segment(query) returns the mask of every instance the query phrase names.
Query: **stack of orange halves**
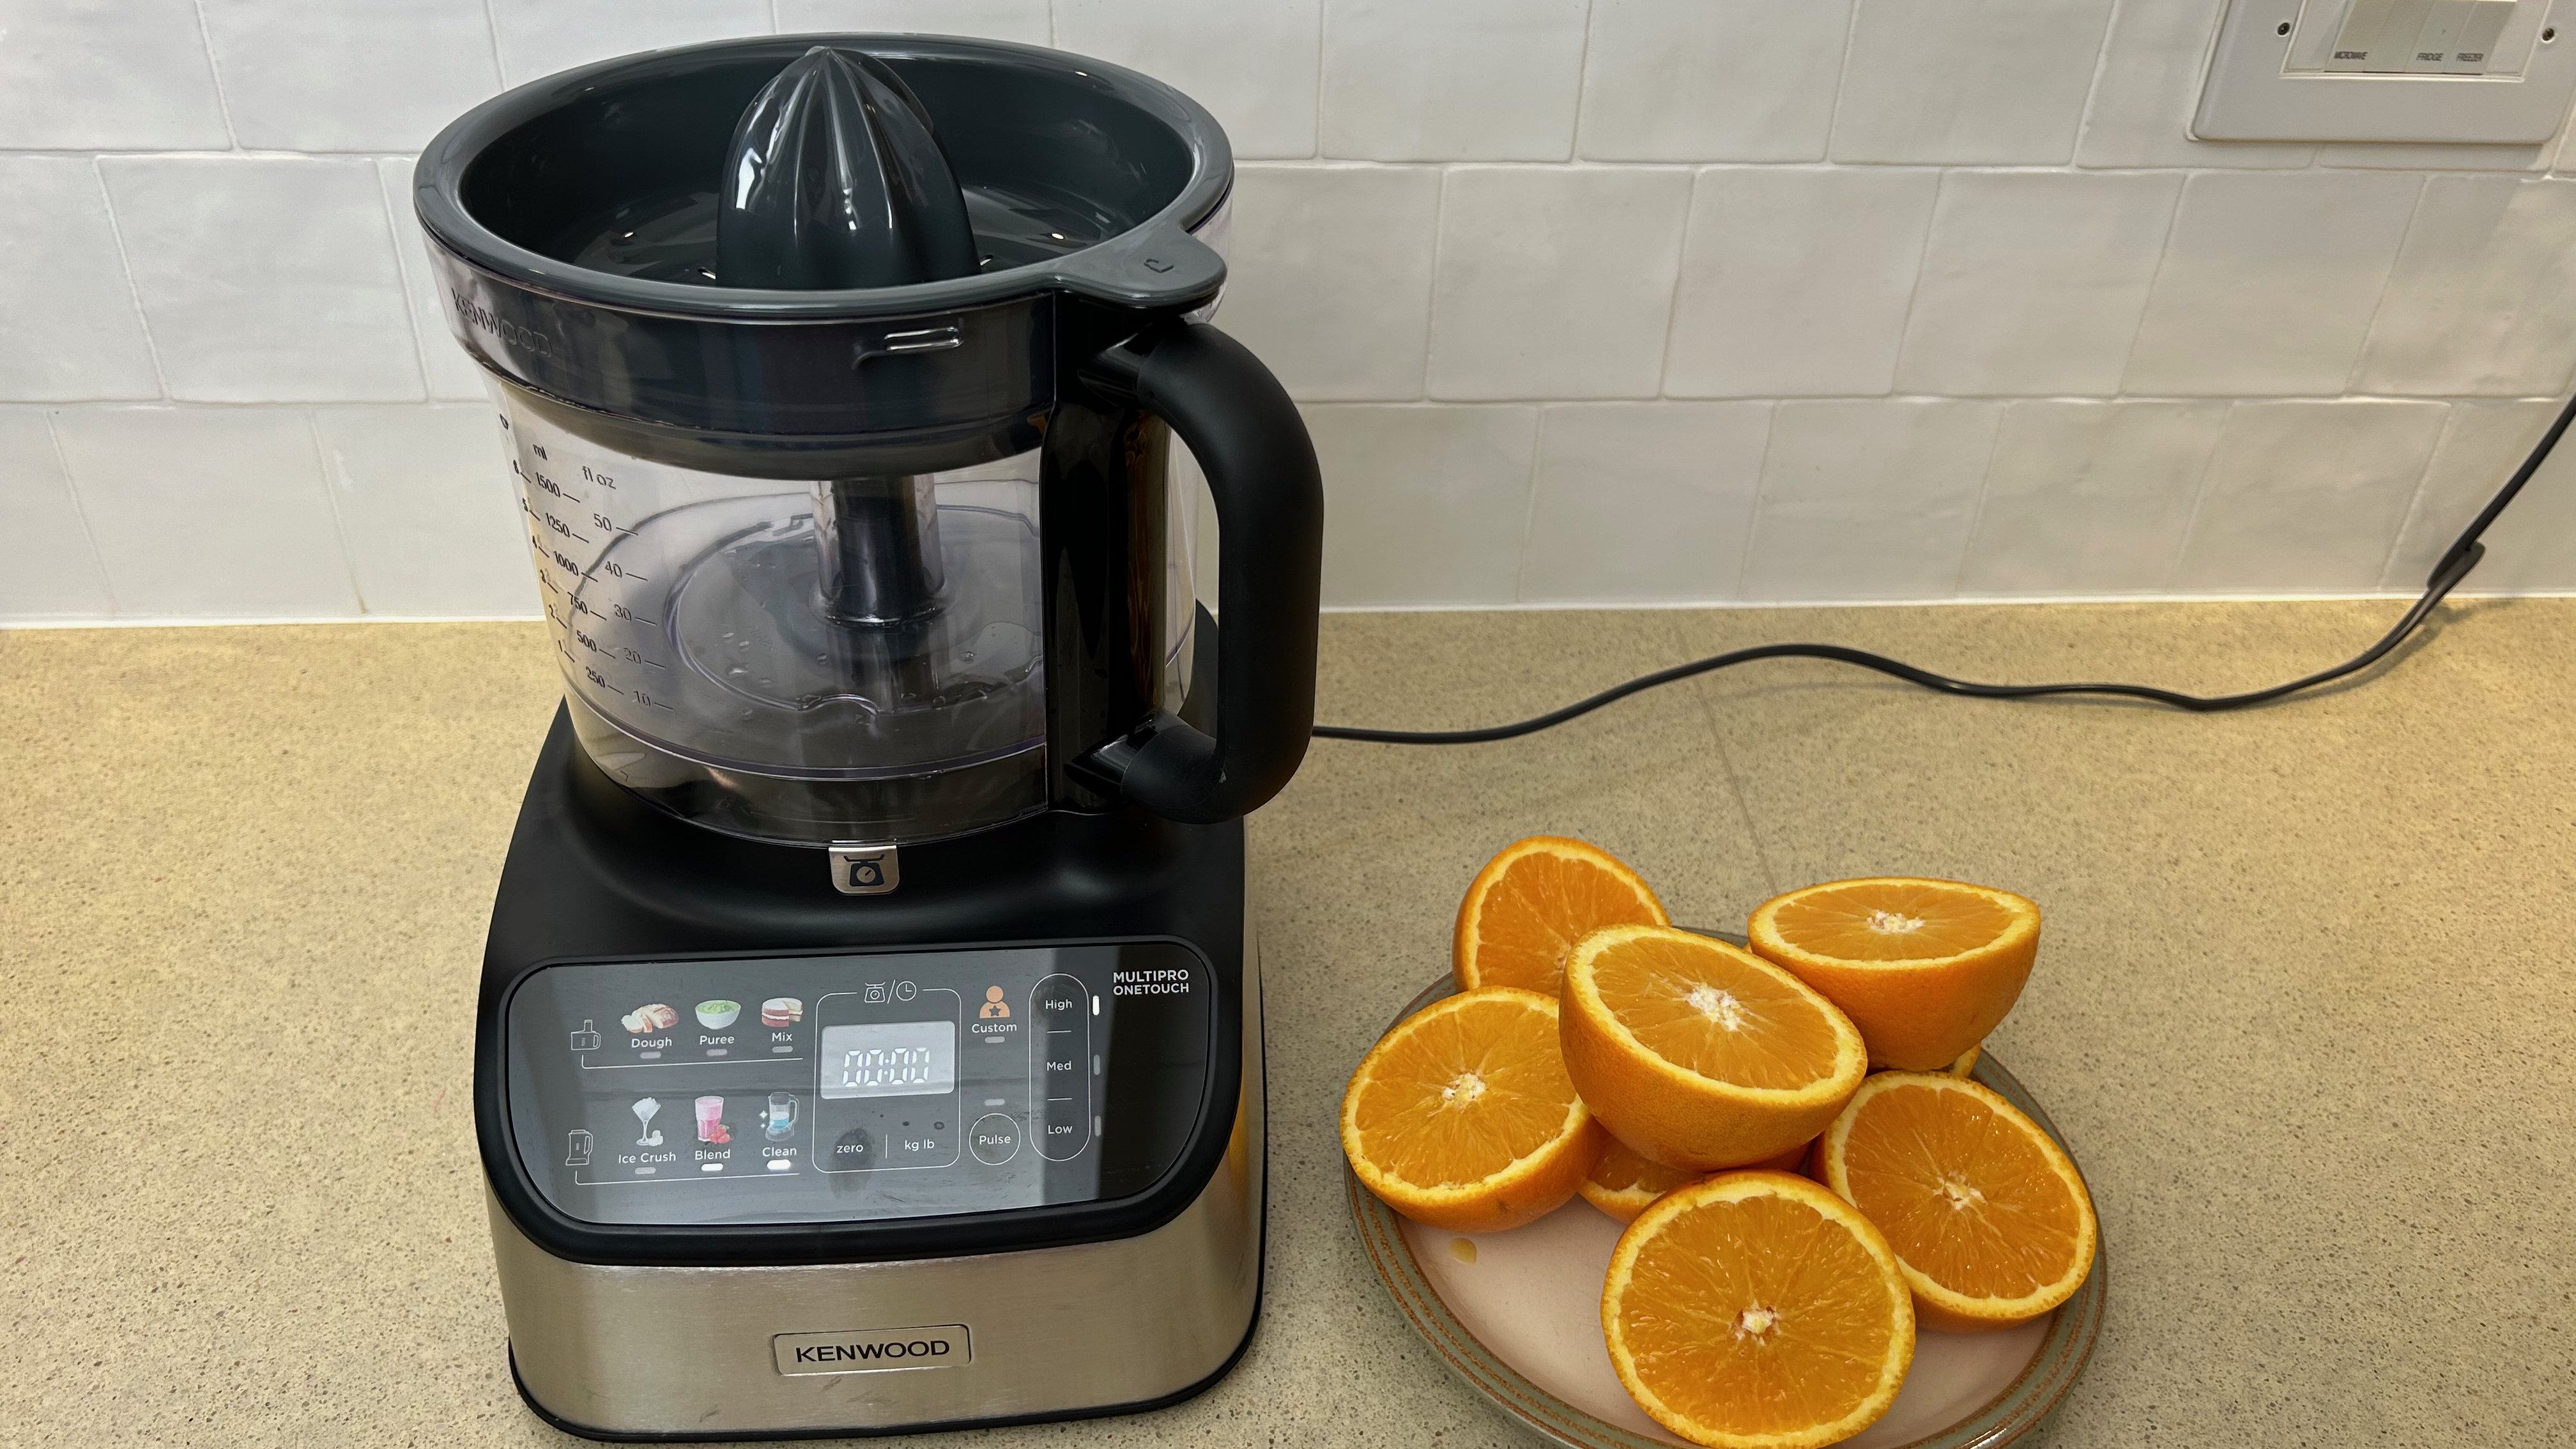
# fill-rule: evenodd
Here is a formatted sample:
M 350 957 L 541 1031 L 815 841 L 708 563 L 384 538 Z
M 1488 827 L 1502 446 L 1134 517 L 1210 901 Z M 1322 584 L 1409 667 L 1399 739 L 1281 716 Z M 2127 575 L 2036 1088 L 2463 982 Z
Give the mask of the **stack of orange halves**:
M 1581 1196 L 1627 1226 L 1610 1261 L 1600 1312 L 1611 1363 L 1642 1409 L 1677 1434 L 1705 1445 L 1805 1449 L 1854 1435 L 1888 1411 L 1913 1357 L 1916 1327 L 1966 1333 L 2023 1323 L 2065 1302 L 2089 1273 L 2098 1229 L 2087 1191 L 2071 1161 L 2029 1118 L 1966 1074 L 1981 1041 L 2011 1009 L 2034 962 L 2041 918 L 2033 902 L 2009 892 L 1932 879 L 1872 878 L 1819 885 L 1767 900 L 1750 917 L 1750 951 L 1670 926 L 1658 897 L 1621 861 L 1581 841 L 1539 836 L 1508 847 L 1477 875 L 1459 909 L 1452 960 L 1459 991 L 1401 1022 L 1360 1063 L 1343 1100 L 1340 1133 L 1353 1170 L 1375 1195 L 1411 1219 L 1462 1233 L 1517 1228 Z

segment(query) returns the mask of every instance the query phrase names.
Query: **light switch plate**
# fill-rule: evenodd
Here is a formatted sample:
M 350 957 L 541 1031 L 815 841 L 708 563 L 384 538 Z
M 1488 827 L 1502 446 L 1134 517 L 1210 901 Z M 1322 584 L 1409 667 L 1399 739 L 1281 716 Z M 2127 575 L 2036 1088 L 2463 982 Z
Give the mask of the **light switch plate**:
M 2409 142 L 2532 145 L 2554 136 L 2576 90 L 2576 33 L 2565 33 L 2554 11 L 2563 8 L 2576 18 L 2576 0 L 2516 0 L 2481 74 L 2332 71 L 2334 44 L 2358 9 L 2373 15 L 2396 8 L 2380 0 L 2231 0 L 2214 40 L 2199 107 L 2188 133 L 2198 140 Z

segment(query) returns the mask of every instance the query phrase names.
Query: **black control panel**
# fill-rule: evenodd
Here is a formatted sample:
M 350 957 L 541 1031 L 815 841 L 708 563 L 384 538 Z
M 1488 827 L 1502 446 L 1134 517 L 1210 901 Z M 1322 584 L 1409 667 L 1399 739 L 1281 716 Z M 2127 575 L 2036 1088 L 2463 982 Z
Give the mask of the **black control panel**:
M 1121 1198 L 1148 1188 L 1183 1152 L 1205 1097 L 1217 995 L 1208 964 L 1184 945 L 1153 942 L 741 959 L 566 964 L 537 969 L 518 984 L 506 1008 L 507 1112 L 512 1140 L 537 1191 L 566 1216 L 591 1223 L 675 1225 L 857 1221 L 934 1216 Z

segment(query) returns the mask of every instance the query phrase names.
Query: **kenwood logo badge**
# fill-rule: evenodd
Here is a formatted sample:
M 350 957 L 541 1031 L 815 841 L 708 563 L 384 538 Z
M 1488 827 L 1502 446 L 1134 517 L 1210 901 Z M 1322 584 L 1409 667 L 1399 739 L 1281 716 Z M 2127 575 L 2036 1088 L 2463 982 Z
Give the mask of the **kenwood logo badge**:
M 782 1375 L 836 1374 L 951 1367 L 971 1361 L 969 1331 L 963 1323 L 837 1333 L 781 1334 L 772 1338 L 776 1366 Z

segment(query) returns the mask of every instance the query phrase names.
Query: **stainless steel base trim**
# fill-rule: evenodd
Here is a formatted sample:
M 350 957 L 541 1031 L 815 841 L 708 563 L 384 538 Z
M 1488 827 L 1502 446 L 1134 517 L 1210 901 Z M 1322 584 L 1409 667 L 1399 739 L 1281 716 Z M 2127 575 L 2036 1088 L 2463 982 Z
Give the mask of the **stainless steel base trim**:
M 1263 1231 L 1264 1103 L 1259 971 L 1253 942 L 1245 949 L 1242 1094 L 1227 1151 L 1202 1193 L 1172 1221 L 1147 1235 L 1072 1246 L 950 1258 L 858 1264 L 688 1268 L 581 1264 L 553 1257 L 529 1240 L 486 1193 L 499 1277 L 521 1389 L 546 1418 L 566 1428 L 613 1437 L 722 1437 L 900 1430 L 995 1420 L 1077 1416 L 1168 1400 L 1214 1379 L 1242 1349 L 1258 1309 Z M 772 1353 L 775 1336 L 962 1323 L 973 1333 L 972 1361 L 938 1372 L 783 1376 Z

